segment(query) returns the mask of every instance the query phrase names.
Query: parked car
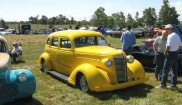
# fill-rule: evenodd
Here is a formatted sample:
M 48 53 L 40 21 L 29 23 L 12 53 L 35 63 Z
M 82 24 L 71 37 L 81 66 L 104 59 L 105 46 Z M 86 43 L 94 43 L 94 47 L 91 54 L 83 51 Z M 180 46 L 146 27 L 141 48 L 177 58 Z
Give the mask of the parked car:
M 154 70 L 155 68 L 155 53 L 153 49 L 153 43 L 155 40 L 155 38 L 148 38 L 150 39 L 145 39 L 143 40 L 141 45 L 137 45 L 133 47 L 133 52 L 132 54 L 135 58 L 136 59 L 140 61 L 146 70 L 147 69 Z M 179 55 L 178 66 L 178 72 L 181 73 L 182 73 L 182 51 L 180 48 L 178 51 Z M 182 41 L 182 28 L 178 26 L 175 26 L 174 24 L 173 28 L 174 27 L 173 29 L 180 37 Z
M 145 35 L 143 34 L 145 34 L 143 29 L 139 28 L 133 28 L 135 29 L 131 29 L 131 33 L 132 32 L 135 34 L 136 38 L 144 37 Z
M 66 31 L 54 32 L 48 36 L 43 54 L 41 54 L 38 60 L 38 63 L 42 71 L 50 74 L 67 82 L 72 85 L 77 86 L 83 91 L 87 92 L 88 91 L 94 91 L 98 92 L 103 91 L 109 91 L 126 88 L 132 86 L 142 83 L 148 80 L 149 78 L 145 76 L 145 71 L 142 66 L 140 62 L 139 62 L 131 56 L 126 56 L 124 52 L 120 50 L 108 46 L 103 35 L 99 32 L 84 30 L 68 30 Z
M 26 69 L 22 69 L 12 70 L 11 67 L 11 59 L 8 53 L 7 41 L 6 40 L 4 37 L 0 36 L 0 105 L 17 100 L 22 99 L 26 99 L 30 100 L 32 98 L 32 94 L 34 93 L 36 88 L 36 84 L 34 76 L 31 71 Z
M 120 38 L 122 34 L 124 31 L 122 28 L 118 27 L 117 28 L 109 29 L 106 31 L 106 34 L 109 35 L 114 38 Z
M 154 72 L 155 68 L 155 64 L 156 66 L 155 61 L 155 54 L 154 50 L 146 45 L 137 45 L 139 46 L 135 46 L 133 47 L 133 51 L 132 56 L 133 54 L 134 58 L 141 62 L 145 69 L 148 70 L 153 70 Z M 179 52 L 178 68 L 178 73 L 182 73 L 182 50 L 177 51 Z
M 8 35 L 13 33 L 9 31 L 4 29 L 5 28 L 0 28 L 0 35 Z

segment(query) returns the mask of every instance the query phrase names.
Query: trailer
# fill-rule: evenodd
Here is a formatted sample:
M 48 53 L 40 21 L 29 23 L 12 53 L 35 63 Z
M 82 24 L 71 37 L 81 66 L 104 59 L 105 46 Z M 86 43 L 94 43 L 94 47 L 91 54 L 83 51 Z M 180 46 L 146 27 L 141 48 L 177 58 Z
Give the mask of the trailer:
M 18 27 L 19 33 L 20 34 L 26 34 L 30 33 L 31 29 L 31 24 L 30 23 L 28 24 L 22 24 L 20 23 Z

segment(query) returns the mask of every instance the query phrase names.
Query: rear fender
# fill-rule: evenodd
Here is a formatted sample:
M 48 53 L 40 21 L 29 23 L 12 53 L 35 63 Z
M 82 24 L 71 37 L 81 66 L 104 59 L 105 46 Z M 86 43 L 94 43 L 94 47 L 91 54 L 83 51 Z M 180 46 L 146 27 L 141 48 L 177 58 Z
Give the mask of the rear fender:
M 44 53 L 39 57 L 38 62 L 38 64 L 41 68 L 43 59 L 46 63 L 46 66 L 48 70 L 52 70 L 52 67 L 50 59 L 50 55 L 48 53 Z

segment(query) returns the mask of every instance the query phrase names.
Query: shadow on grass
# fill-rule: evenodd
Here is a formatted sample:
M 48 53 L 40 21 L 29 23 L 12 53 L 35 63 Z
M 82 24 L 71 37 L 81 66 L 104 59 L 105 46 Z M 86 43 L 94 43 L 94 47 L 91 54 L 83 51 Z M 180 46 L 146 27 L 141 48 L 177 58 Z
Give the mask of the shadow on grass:
M 95 92 L 89 92 L 89 94 L 99 99 L 100 100 L 107 100 L 115 98 L 120 98 L 124 100 L 128 100 L 133 97 L 142 98 L 147 97 L 147 94 L 151 92 L 150 90 L 154 87 L 153 86 L 145 84 L 140 84 L 138 85 L 124 89 L 114 91 L 108 92 L 97 92 L 99 93 Z
M 44 105 L 42 103 L 35 99 L 33 97 L 31 101 L 18 100 L 10 103 L 4 104 L 7 105 Z
M 148 93 L 152 92 L 150 90 L 155 87 L 153 87 L 153 86 L 142 83 L 143 84 L 135 85 L 135 86 L 124 89 L 117 90 L 113 91 L 101 92 L 89 92 L 87 93 L 101 100 L 107 100 L 115 98 L 122 98 L 124 100 L 128 100 L 133 97 L 140 97 L 138 98 L 142 97 L 141 98 L 147 97 L 147 93 Z M 78 89 L 78 87 L 74 86 L 73 86 L 69 84 L 65 81 L 52 75 L 49 75 L 56 79 L 62 82 L 63 83 L 64 83 L 73 88 Z
M 15 63 L 12 62 L 12 64 L 15 64 L 25 63 L 25 61 L 21 60 L 23 61 L 18 61 L 20 60 L 16 61 Z

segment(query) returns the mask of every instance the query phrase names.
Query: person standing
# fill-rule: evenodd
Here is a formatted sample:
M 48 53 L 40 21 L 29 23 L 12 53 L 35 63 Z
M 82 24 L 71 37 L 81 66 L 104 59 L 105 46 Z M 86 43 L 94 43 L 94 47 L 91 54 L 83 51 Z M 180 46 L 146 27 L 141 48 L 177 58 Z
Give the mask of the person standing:
M 163 89 L 166 88 L 166 83 L 168 74 L 171 69 L 171 86 L 169 88 L 173 90 L 176 90 L 177 80 L 177 76 L 178 60 L 178 51 L 177 53 L 178 48 L 182 46 L 182 43 L 178 34 L 174 32 L 173 31 L 173 26 L 170 24 L 166 25 L 165 24 L 165 29 L 168 35 L 167 41 L 166 43 L 166 47 L 164 52 L 165 58 L 164 64 L 162 72 L 161 84 L 155 88 L 161 89 L 159 88 Z
M 105 39 L 107 36 L 106 30 L 104 26 L 101 26 L 100 32 L 104 35 Z
M 164 53 L 166 47 L 167 37 L 168 35 L 164 29 L 162 32 L 162 36 L 158 36 L 155 40 L 153 44 L 153 48 L 155 52 L 155 58 L 156 62 L 154 63 L 156 63 L 155 72 L 155 76 L 156 80 L 161 80 L 161 78 L 162 70 L 165 58 Z
M 123 32 L 120 39 L 122 44 L 122 48 L 123 50 L 126 54 L 127 55 L 131 55 L 132 53 L 134 43 L 135 45 L 136 43 L 136 37 L 134 33 L 130 31 L 131 29 L 131 25 L 128 25 L 127 27 L 127 31 Z

